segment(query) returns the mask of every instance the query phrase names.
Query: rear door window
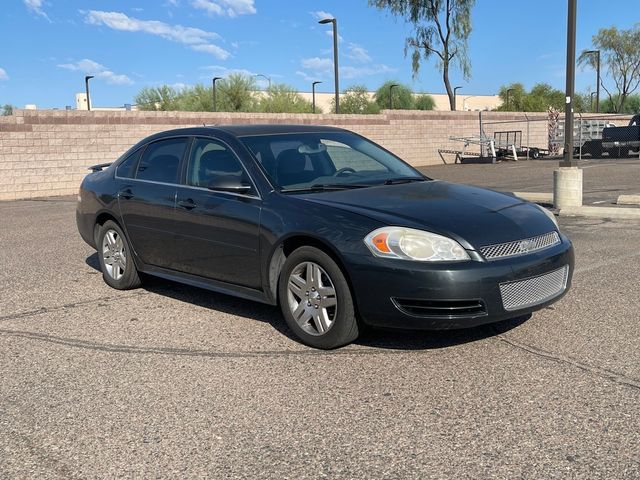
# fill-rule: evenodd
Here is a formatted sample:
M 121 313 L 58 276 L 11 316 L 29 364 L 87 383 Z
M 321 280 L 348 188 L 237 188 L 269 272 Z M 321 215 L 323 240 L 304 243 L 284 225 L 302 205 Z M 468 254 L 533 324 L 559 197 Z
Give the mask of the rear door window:
M 188 138 L 173 138 L 155 142 L 148 145 L 138 165 L 136 179 L 173 184 L 178 184 L 180 162 L 183 156 L 187 146 Z

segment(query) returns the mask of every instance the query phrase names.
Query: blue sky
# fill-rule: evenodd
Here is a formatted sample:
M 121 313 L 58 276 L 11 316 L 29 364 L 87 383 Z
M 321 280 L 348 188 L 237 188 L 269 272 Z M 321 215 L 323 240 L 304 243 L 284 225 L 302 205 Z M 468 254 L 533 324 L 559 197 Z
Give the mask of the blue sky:
M 445 91 L 434 63 L 423 65 L 418 78 L 412 80 L 411 61 L 403 55 L 404 39 L 411 31 L 410 25 L 368 5 L 366 0 L 3 0 L 4 9 L 0 19 L 0 104 L 11 103 L 20 107 L 32 102 L 42 108 L 73 106 L 75 93 L 84 90 L 83 76 L 87 73 L 97 75 L 92 82 L 93 104 L 97 106 L 118 106 L 132 102 L 136 93 L 144 86 L 208 84 L 212 76 L 223 76 L 233 71 L 268 75 L 276 82 L 285 82 L 302 91 L 309 91 L 311 80 L 322 80 L 319 91 L 333 91 L 330 26 L 318 25 L 317 19 L 331 14 L 339 20 L 341 88 L 358 83 L 374 89 L 386 80 L 393 79 L 408 83 L 417 91 L 439 93 Z M 566 36 L 566 0 L 478 0 L 473 11 L 473 30 L 468 44 L 473 77 L 466 83 L 458 72 L 452 74 L 452 84 L 464 86 L 461 94 L 493 94 L 504 84 L 519 80 L 529 87 L 538 82 L 546 82 L 563 90 Z M 638 0 L 579 0 L 577 51 L 590 47 L 591 36 L 603 27 L 629 28 L 640 20 Z M 589 69 L 577 72 L 577 90 L 586 91 L 595 87 L 595 75 Z

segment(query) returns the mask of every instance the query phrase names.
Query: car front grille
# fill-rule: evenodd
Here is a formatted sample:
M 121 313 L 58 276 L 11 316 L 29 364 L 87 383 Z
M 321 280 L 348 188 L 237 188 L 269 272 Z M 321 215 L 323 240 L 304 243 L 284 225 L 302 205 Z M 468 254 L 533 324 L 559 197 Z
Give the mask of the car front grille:
M 560 243 L 560 238 L 557 232 L 555 231 L 549 233 L 526 239 L 504 243 L 491 245 L 480 248 L 480 252 L 486 260 L 494 260 L 513 256 L 526 254 L 541 250 L 556 245 Z
M 406 299 L 392 298 L 393 301 L 397 308 L 406 314 L 414 316 L 425 317 L 453 318 L 460 317 L 472 317 L 486 315 L 486 309 L 484 303 L 480 300 L 434 300 L 412 299 Z
M 499 284 L 504 310 L 511 311 L 521 309 L 541 304 L 554 298 L 561 294 L 566 288 L 569 271 L 568 265 L 561 268 L 545 274 L 522 280 Z

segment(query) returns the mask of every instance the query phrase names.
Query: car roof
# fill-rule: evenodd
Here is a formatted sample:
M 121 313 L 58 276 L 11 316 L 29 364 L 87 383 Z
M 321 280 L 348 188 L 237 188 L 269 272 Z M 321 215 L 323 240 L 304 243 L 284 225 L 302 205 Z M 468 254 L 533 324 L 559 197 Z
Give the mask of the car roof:
M 157 139 L 168 136 L 183 135 L 206 135 L 225 134 L 239 137 L 248 136 L 300 133 L 321 132 L 348 132 L 347 130 L 334 127 L 319 125 L 283 124 L 241 124 L 237 125 L 205 125 L 197 127 L 191 127 L 176 129 L 160 132 L 149 138 Z
M 243 125 L 225 125 L 215 126 L 212 128 L 222 130 L 233 135 L 240 136 L 297 133 L 320 132 L 336 131 L 337 132 L 345 132 L 346 130 L 334 127 L 319 125 L 285 124 L 245 124 Z

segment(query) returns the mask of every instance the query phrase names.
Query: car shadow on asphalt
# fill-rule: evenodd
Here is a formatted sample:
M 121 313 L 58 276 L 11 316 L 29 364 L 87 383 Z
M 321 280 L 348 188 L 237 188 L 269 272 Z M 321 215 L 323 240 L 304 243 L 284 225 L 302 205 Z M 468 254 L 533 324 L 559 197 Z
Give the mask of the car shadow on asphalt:
M 366 327 L 354 344 L 358 346 L 394 350 L 425 350 L 445 348 L 483 340 L 506 332 L 519 326 L 530 318 L 530 314 L 498 323 L 465 329 L 430 331 L 386 329 L 375 329 Z M 215 311 L 268 323 L 277 331 L 294 341 L 299 342 L 282 317 L 279 307 L 263 304 L 151 276 L 144 275 L 142 288 L 148 292 Z M 100 271 L 97 252 L 86 258 L 86 264 L 95 270 Z

